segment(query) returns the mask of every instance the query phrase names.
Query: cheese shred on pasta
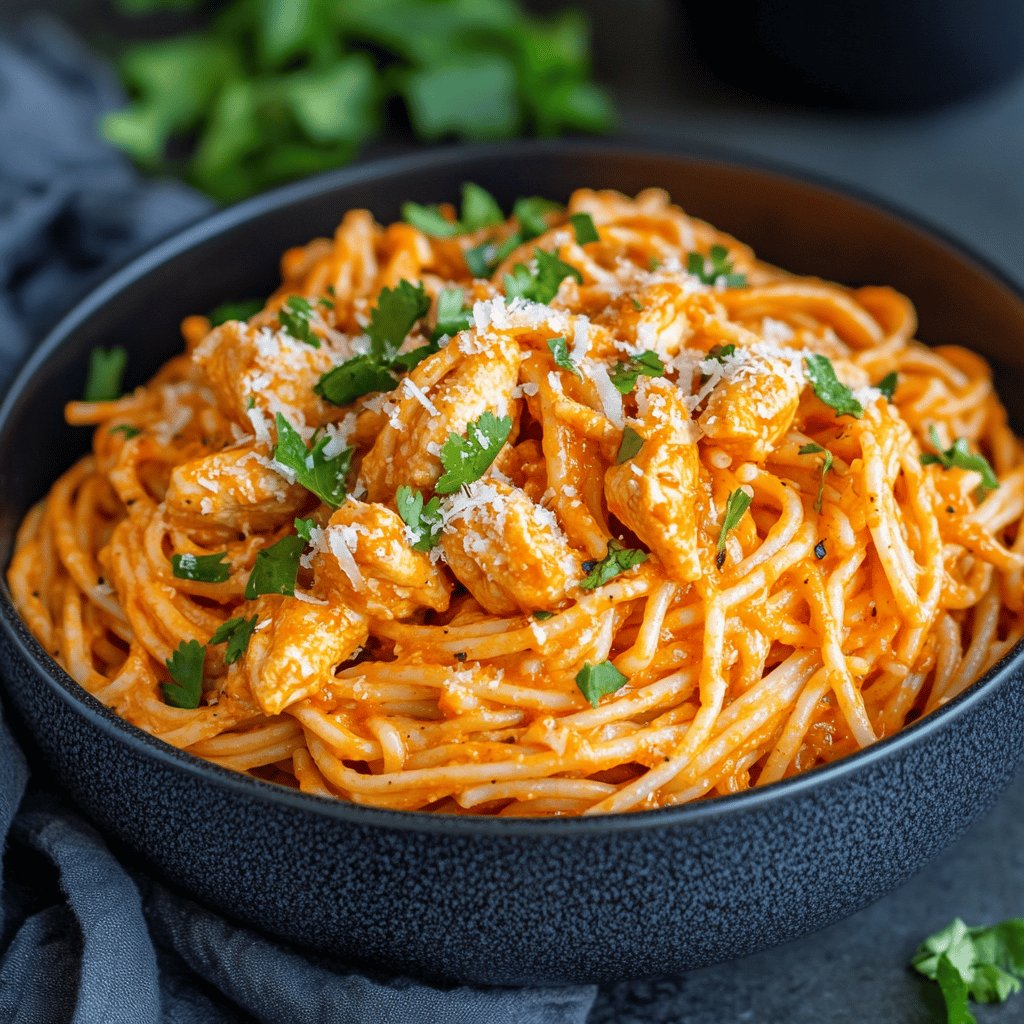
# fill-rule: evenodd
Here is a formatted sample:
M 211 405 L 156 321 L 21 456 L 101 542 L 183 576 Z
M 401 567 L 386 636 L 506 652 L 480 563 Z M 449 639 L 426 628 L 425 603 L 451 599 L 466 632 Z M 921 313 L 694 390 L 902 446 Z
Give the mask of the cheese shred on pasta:
M 366 210 L 347 213 L 335 234 L 284 254 L 281 287 L 249 321 L 185 320 L 186 351 L 122 399 L 68 404 L 68 422 L 95 428 L 92 452 L 68 470 L 23 521 L 8 578 L 19 610 L 40 642 L 83 688 L 137 727 L 213 763 L 319 795 L 390 808 L 491 815 L 578 815 L 651 809 L 767 784 L 843 757 L 895 732 L 961 693 L 1022 638 L 1024 462 L 983 358 L 961 347 L 920 345 L 911 302 L 887 287 L 848 288 L 782 272 L 651 189 L 633 198 L 581 189 L 531 239 L 515 219 L 470 229 L 459 223 L 436 239 L 405 222 L 380 227 Z M 590 215 L 599 238 L 579 244 L 570 215 Z M 468 266 L 504 254 L 490 277 L 474 277 Z M 338 405 L 338 377 L 357 382 Z

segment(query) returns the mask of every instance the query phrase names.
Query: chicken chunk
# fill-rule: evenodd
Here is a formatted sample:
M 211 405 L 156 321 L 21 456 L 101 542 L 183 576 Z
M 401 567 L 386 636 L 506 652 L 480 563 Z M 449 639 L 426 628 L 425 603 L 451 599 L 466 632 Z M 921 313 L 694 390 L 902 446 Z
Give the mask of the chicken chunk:
M 220 408 L 235 421 L 246 426 L 252 421 L 254 412 L 271 418 L 279 411 L 295 425 L 320 426 L 337 418 L 338 410 L 315 394 L 313 388 L 320 378 L 350 352 L 338 353 L 324 341 L 318 348 L 295 339 L 281 331 L 251 326 L 239 321 L 229 321 L 213 330 L 195 349 L 193 359 L 203 369 Z
M 518 380 L 521 352 L 517 342 L 507 335 L 469 332 L 422 362 L 393 394 L 398 406 L 362 464 L 361 475 L 371 501 L 390 502 L 402 483 L 424 491 L 432 490 L 442 473 L 439 451 L 451 433 L 463 434 L 468 424 L 489 410 L 497 416 L 518 416 L 519 402 L 511 396 Z
M 357 652 L 368 637 L 368 620 L 365 615 L 337 600 L 325 605 L 302 602 L 292 597 L 279 600 L 268 627 L 254 633 L 245 655 L 244 667 L 253 695 L 265 714 L 273 715 L 299 700 L 316 694 L 331 678 L 336 667 Z
M 567 592 L 580 578 L 581 558 L 568 544 L 553 513 L 532 501 L 523 490 L 496 480 L 481 480 L 443 502 L 445 525 L 440 544 L 451 571 L 486 610 L 494 614 L 507 615 L 523 611 L 554 610 L 565 600 Z
M 633 457 L 608 469 L 605 476 L 605 493 L 609 510 L 647 545 L 677 582 L 689 583 L 701 575 L 697 546 L 697 504 L 699 481 L 699 461 L 694 428 L 678 387 L 664 379 L 642 378 L 637 385 L 638 415 L 627 423 L 643 438 L 643 444 Z
M 365 609 L 373 618 L 404 619 L 422 607 L 444 612 L 448 606 L 452 586 L 442 571 L 425 552 L 415 550 L 410 543 L 405 525 L 397 513 L 382 505 L 362 502 L 349 498 L 332 516 L 316 546 L 323 548 L 312 558 L 317 586 L 334 601 Z
M 798 407 L 803 387 L 802 375 L 793 372 L 791 361 L 779 356 L 748 350 L 733 371 L 714 388 L 698 421 L 704 433 L 720 447 L 742 460 L 762 461 L 789 429 Z
M 172 470 L 165 499 L 168 517 L 174 525 L 184 529 L 222 527 L 227 530 L 248 533 L 272 529 L 292 519 L 309 498 L 308 492 L 303 487 L 289 483 L 269 466 L 253 444 L 222 451 L 178 465 Z

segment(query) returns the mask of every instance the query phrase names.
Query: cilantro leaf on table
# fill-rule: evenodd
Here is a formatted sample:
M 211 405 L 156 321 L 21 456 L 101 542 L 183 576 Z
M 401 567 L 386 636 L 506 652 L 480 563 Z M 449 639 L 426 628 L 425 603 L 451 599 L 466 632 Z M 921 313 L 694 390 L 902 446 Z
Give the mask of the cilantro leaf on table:
M 440 509 L 440 500 L 436 495 L 425 503 L 421 492 L 404 485 L 399 487 L 396 493 L 396 502 L 398 513 L 415 539 L 412 545 L 415 550 L 427 552 L 435 547 L 440 536 L 442 524 Z
M 516 264 L 511 274 L 506 274 L 504 280 L 506 297 L 510 299 L 521 298 L 540 303 L 548 303 L 556 296 L 563 280 L 570 276 L 582 285 L 584 279 L 578 269 L 564 262 L 553 253 L 538 249 L 534 250 L 536 269 L 531 269 L 522 264 Z
M 863 416 L 864 410 L 862 405 L 854 396 L 850 388 L 840 382 L 836 376 L 831 360 L 820 354 L 812 354 L 804 357 L 805 373 L 817 397 L 836 412 L 837 416 L 848 415 L 859 420 Z
M 698 252 L 689 252 L 687 260 L 687 272 L 709 286 L 721 283 L 730 288 L 743 288 L 747 285 L 746 275 L 735 272 L 726 246 L 716 245 L 711 247 L 707 258 Z
M 165 663 L 173 683 L 163 683 L 161 687 L 166 703 L 176 708 L 189 709 L 198 708 L 202 694 L 203 673 L 206 653 L 205 647 L 195 640 L 181 642 L 171 656 Z
M 307 447 L 301 436 L 281 413 L 277 413 L 275 419 L 277 431 L 277 443 L 274 450 L 274 461 L 292 473 L 295 481 L 333 508 L 340 507 L 346 496 L 346 477 L 350 466 L 353 450 L 349 447 L 330 457 L 325 455 L 325 449 L 331 442 L 331 437 L 325 434 L 318 439 L 314 436 L 311 450 Z
M 616 362 L 609 374 L 612 383 L 621 394 L 629 394 L 634 390 L 639 376 L 658 377 L 664 376 L 666 372 L 666 367 L 658 354 L 651 350 L 645 350 L 637 354 L 630 356 L 628 360 Z
M 231 567 L 230 563 L 224 563 L 228 553 L 225 551 L 209 555 L 175 554 L 171 556 L 172 573 L 176 578 L 207 583 L 218 583 L 227 581 L 230 577 Z
M 723 568 L 726 556 L 726 539 L 728 534 L 732 529 L 736 528 L 752 502 L 751 495 L 741 488 L 737 488 L 728 495 L 725 515 L 717 543 L 717 549 L 716 564 L 719 569 Z
M 258 616 L 254 614 L 251 618 L 235 617 L 228 620 L 219 626 L 209 641 L 212 645 L 227 644 L 223 660 L 229 665 L 235 663 L 245 652 L 258 621 Z
M 125 348 L 117 346 L 109 349 L 97 347 L 91 350 L 83 396 L 83 400 L 89 402 L 114 401 L 123 395 L 123 379 L 127 364 L 127 352 Z
M 921 465 L 939 464 L 944 469 L 957 468 L 979 472 L 981 476 L 980 490 L 984 493 L 998 488 L 1000 484 L 991 465 L 982 454 L 970 452 L 966 439 L 958 437 L 948 449 L 943 449 L 935 425 L 930 425 L 929 430 L 929 438 L 937 453 L 925 453 L 920 456 Z
M 510 416 L 496 417 L 491 411 L 486 411 L 476 420 L 468 424 L 464 435 L 450 433 L 441 449 L 440 458 L 445 472 L 436 484 L 436 491 L 440 494 L 451 494 L 463 486 L 478 480 L 488 469 L 507 440 L 512 426 L 512 421 Z
M 299 559 L 305 546 L 305 541 L 296 534 L 289 534 L 274 544 L 259 551 L 246 585 L 245 596 L 248 601 L 264 594 L 274 594 L 293 595 L 299 566 Z
M 644 550 L 627 548 L 612 538 L 608 544 L 605 557 L 597 562 L 585 562 L 583 566 L 589 573 L 580 583 L 581 590 L 595 590 L 620 574 L 646 561 L 649 556 Z
M 617 670 L 611 662 L 606 660 L 597 664 L 585 663 L 575 677 L 576 684 L 581 692 L 592 708 L 597 708 L 601 697 L 616 692 L 628 683 L 627 677 Z

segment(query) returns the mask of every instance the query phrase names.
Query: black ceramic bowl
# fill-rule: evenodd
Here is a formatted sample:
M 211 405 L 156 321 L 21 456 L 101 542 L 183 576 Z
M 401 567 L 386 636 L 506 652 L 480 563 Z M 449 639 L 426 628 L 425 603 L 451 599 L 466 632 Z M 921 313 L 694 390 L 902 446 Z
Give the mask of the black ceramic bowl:
M 576 820 L 492 820 L 391 812 L 306 796 L 223 770 L 170 748 L 117 718 L 73 682 L 27 634 L 4 589 L 0 601 L 0 640 L 7 693 L 57 777 L 104 830 L 143 855 L 157 874 L 204 903 L 304 946 L 421 975 L 491 983 L 577 982 L 670 973 L 742 955 L 834 922 L 894 888 L 960 834 L 995 798 L 1014 772 L 1024 733 L 1020 651 L 954 702 L 898 735 L 832 766 L 752 792 L 667 810 Z M 347 208 L 366 205 L 384 222 L 397 217 L 402 200 L 436 201 L 454 196 L 465 179 L 491 188 L 506 206 L 520 193 L 563 198 L 576 186 L 665 187 L 688 209 L 751 243 L 761 256 L 789 268 L 851 283 L 892 282 L 917 302 L 925 340 L 966 342 L 1019 372 L 1024 366 L 1024 302 L 974 257 L 873 205 L 773 173 L 711 160 L 624 151 L 607 145 L 550 143 L 433 152 L 323 176 L 242 204 L 179 234 L 120 271 L 60 323 L 25 367 L 0 410 L 0 564 L 7 564 L 17 523 L 27 508 L 88 443 L 88 432 L 65 427 L 60 407 L 80 392 L 88 353 L 95 344 L 127 344 L 134 385 L 180 348 L 176 325 L 183 315 L 211 308 L 222 300 L 270 291 L 282 249 L 331 231 Z

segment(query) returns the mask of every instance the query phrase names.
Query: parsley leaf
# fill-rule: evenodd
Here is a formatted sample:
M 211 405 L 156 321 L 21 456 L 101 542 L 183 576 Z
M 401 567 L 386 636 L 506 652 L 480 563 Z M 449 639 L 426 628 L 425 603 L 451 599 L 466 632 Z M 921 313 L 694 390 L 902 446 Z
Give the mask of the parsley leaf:
M 437 238 L 451 238 L 464 233 L 465 229 L 459 220 L 449 220 L 442 212 L 438 206 L 427 206 L 407 200 L 402 206 L 401 211 L 402 218 L 409 224 L 430 237 Z
M 892 371 L 880 380 L 875 386 L 890 403 L 893 399 L 898 383 L 898 375 L 896 371 Z
M 311 320 L 315 313 L 313 305 L 306 299 L 300 296 L 290 296 L 278 311 L 278 318 L 282 329 L 290 336 L 315 348 L 320 348 L 320 340 L 313 332 L 311 326 Z
M 123 394 L 123 379 L 127 363 L 127 350 L 119 346 L 108 349 L 97 347 L 91 350 L 83 398 L 86 402 L 98 402 L 117 400 Z
M 195 640 L 181 642 L 172 655 L 165 663 L 173 682 L 161 684 L 165 702 L 173 707 L 189 709 L 198 708 L 202 694 L 203 673 L 206 651 L 205 647 Z
M 125 423 L 121 423 L 109 428 L 109 433 L 114 434 L 121 434 L 127 439 L 131 439 L 142 433 L 141 429 L 133 425 Z
M 584 568 L 590 567 L 587 575 L 580 583 L 581 589 L 590 590 L 596 589 L 620 574 L 644 562 L 649 557 L 647 552 L 639 549 L 628 549 L 614 539 L 609 541 L 605 557 L 597 563 L 584 563 Z
M 723 345 L 719 344 L 712 347 L 707 353 L 707 357 L 724 364 L 726 358 L 734 355 L 736 351 L 736 345 L 731 343 Z
M 689 252 L 687 260 L 687 269 L 689 274 L 696 277 L 704 284 L 711 285 L 722 283 L 729 288 L 744 288 L 747 283 L 745 275 L 735 272 L 726 247 L 719 245 L 711 246 L 708 258 L 697 252 Z
M 612 383 L 620 393 L 625 394 L 632 392 L 636 385 L 639 376 L 658 377 L 664 376 L 666 368 L 659 355 L 651 350 L 646 350 L 629 357 L 628 361 L 620 361 L 615 364 L 609 374 Z
M 520 242 L 527 241 L 540 235 L 547 231 L 549 226 L 547 220 L 548 214 L 559 212 L 564 208 L 559 203 L 540 197 L 535 196 L 517 199 L 514 204 L 513 215 L 519 223 L 520 231 Z
M 582 374 L 577 366 L 572 360 L 569 353 L 567 339 L 562 336 L 548 339 L 547 345 L 552 354 L 556 366 L 566 370 L 581 378 Z
M 172 574 L 177 578 L 208 583 L 219 583 L 227 581 L 230 577 L 231 567 L 230 563 L 225 563 L 227 551 L 218 553 L 198 556 L 190 553 L 171 555 Z
M 628 683 L 627 677 L 617 670 L 611 662 L 607 660 L 594 665 L 585 663 L 574 679 L 580 691 L 592 707 L 596 709 L 602 696 L 616 692 Z
M 536 610 L 531 613 L 533 618 L 537 621 L 545 621 L 553 617 L 555 613 L 551 611 L 543 610 Z
M 951 1024 L 973 1024 L 975 1019 L 968 1009 L 968 998 L 981 1003 L 1002 1002 L 1021 990 L 1021 980 L 1024 976 L 1024 918 L 1009 919 L 990 927 L 970 927 L 958 918 L 944 928 L 925 939 L 910 963 L 915 970 L 939 984 L 946 1005 L 947 1021 Z
M 487 410 L 475 421 L 468 425 L 465 435 L 450 433 L 440 452 L 440 458 L 445 471 L 435 487 L 439 494 L 449 494 L 480 478 L 489 467 L 508 438 L 512 425 L 511 416 L 497 417 Z
M 859 420 L 863 415 L 864 409 L 848 387 L 840 382 L 836 376 L 831 360 L 821 354 L 805 355 L 805 373 L 813 388 L 815 395 L 825 404 L 833 408 L 837 416 L 848 415 Z
M 334 405 L 345 406 L 366 394 L 378 391 L 384 392 L 393 390 L 397 383 L 396 377 L 372 355 L 362 354 L 353 357 L 333 368 L 322 376 L 314 386 L 315 393 Z
M 488 226 L 503 223 L 504 215 L 496 200 L 488 191 L 472 183 L 465 183 L 462 188 L 461 217 L 455 221 L 447 219 L 438 206 L 425 206 L 412 202 L 403 203 L 402 217 L 407 222 L 429 236 L 437 238 L 450 238 Z
M 752 499 L 750 495 L 740 487 L 730 493 L 727 500 L 725 515 L 718 539 L 716 563 L 719 569 L 723 567 L 726 556 L 726 540 L 728 532 L 737 526 L 751 504 Z
M 466 251 L 464 257 L 468 268 L 475 278 L 487 278 L 491 276 L 498 265 L 504 261 L 524 240 L 519 232 L 515 232 L 500 243 L 493 240 L 488 240 Z
M 563 280 L 568 277 L 574 278 L 580 284 L 584 283 L 582 274 L 574 267 L 562 261 L 553 253 L 535 248 L 536 270 L 531 270 L 523 264 L 516 264 L 511 274 L 506 274 L 504 280 L 506 296 L 510 299 L 519 297 L 540 303 L 548 303 L 556 296 Z
M 979 453 L 970 453 L 965 438 L 957 438 L 950 448 L 943 450 L 935 425 L 930 425 L 929 430 L 929 437 L 938 454 L 925 453 L 921 455 L 920 460 L 923 465 L 940 464 L 944 469 L 957 468 L 976 471 L 981 474 L 981 482 L 979 488 L 983 494 L 1000 486 L 999 482 L 991 465 L 986 458 Z
M 443 288 L 438 295 L 436 325 L 431 336 L 431 341 L 436 344 L 443 336 L 453 336 L 466 329 L 470 326 L 472 315 L 471 309 L 464 305 L 464 291 L 460 288 Z
M 418 491 L 404 485 L 399 487 L 396 493 L 396 502 L 398 513 L 411 532 L 416 538 L 412 546 L 417 551 L 429 551 L 437 544 L 441 531 L 442 524 L 440 510 L 440 500 L 436 495 L 425 503 L 422 494 Z
M 404 279 L 393 288 L 383 288 L 372 311 L 366 331 L 371 343 L 371 353 L 383 362 L 390 362 L 396 357 L 403 342 L 415 323 L 429 311 L 430 301 L 421 282 L 415 285 Z
M 259 551 L 246 585 L 245 596 L 248 601 L 264 594 L 276 594 L 293 595 L 299 566 L 299 558 L 305 545 L 302 538 L 294 534 L 289 534 L 274 544 Z
M 208 315 L 212 328 L 233 320 L 246 321 L 263 309 L 265 303 L 261 300 L 254 298 L 222 303 L 213 309 Z
M 811 442 L 800 446 L 798 450 L 799 454 L 810 454 L 823 453 L 824 457 L 822 461 L 819 486 L 814 506 L 815 512 L 821 513 L 823 501 L 823 491 L 826 474 L 831 470 L 833 463 L 833 455 L 830 451 L 815 443 Z
M 315 520 L 311 518 L 294 518 L 294 525 L 297 535 L 305 541 L 309 543 L 312 539 L 312 529 L 317 526 Z
M 225 663 L 229 665 L 237 661 L 245 652 L 258 621 L 258 616 L 254 614 L 251 618 L 235 617 L 228 620 L 219 626 L 209 641 L 210 644 L 227 643 L 224 659 Z
M 641 450 L 645 439 L 640 435 L 631 427 L 627 425 L 624 429 L 621 443 L 616 456 L 616 464 L 620 464 L 631 459 Z
M 569 221 L 573 228 L 576 241 L 580 246 L 599 240 L 599 235 L 591 215 L 586 213 L 580 213 L 569 216 Z
M 314 436 L 312 450 L 308 449 L 301 436 L 281 413 L 277 413 L 275 418 L 277 430 L 277 442 L 274 452 L 274 461 L 291 472 L 297 482 L 330 506 L 336 508 L 342 504 L 346 495 L 346 478 L 349 468 L 353 450 L 349 447 L 329 459 L 323 452 L 332 439 L 327 434 L 318 439 Z

